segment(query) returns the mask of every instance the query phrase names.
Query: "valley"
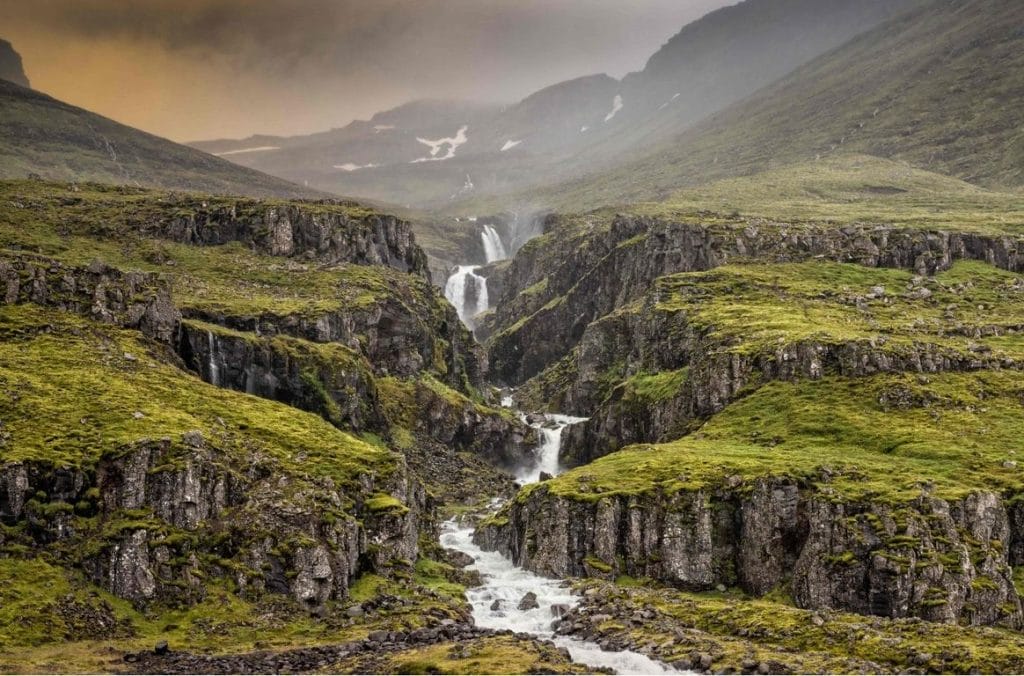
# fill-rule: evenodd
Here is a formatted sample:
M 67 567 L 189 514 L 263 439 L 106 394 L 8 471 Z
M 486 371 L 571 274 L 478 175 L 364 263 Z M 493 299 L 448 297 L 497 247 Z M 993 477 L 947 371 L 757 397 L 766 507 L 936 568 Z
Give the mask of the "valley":
M 1024 673 L 1024 182 L 1020 106 L 1024 13 L 1011 0 L 746 0 L 716 8 L 652 50 L 644 69 L 619 76 L 589 75 L 546 86 L 512 103 L 421 98 L 324 132 L 173 143 L 41 93 L 30 61 L 0 39 L 0 673 L 709 673 Z

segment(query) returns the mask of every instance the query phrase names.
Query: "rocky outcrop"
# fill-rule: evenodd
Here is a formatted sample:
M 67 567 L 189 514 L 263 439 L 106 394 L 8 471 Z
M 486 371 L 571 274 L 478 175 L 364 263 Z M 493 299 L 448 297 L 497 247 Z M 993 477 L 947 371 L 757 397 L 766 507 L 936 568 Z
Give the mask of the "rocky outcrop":
M 1000 369 L 1020 369 L 1023 365 L 1011 359 L 980 350 L 973 352 L 927 341 L 927 337 L 911 344 L 891 344 L 883 337 L 865 340 L 801 340 L 754 352 L 723 350 L 722 337 L 709 337 L 706 332 L 689 326 L 681 313 L 672 320 L 651 322 L 657 327 L 647 334 L 651 340 L 628 346 L 644 354 L 626 349 L 616 353 L 614 349 L 627 347 L 629 333 L 621 334 L 600 350 L 589 349 L 594 344 L 584 337 L 578 354 L 577 377 L 568 388 L 568 410 L 594 408 L 587 422 L 568 427 L 564 433 L 561 457 L 565 464 L 575 467 L 634 443 L 668 441 L 680 437 L 694 425 L 725 408 L 731 402 L 767 381 L 817 380 L 827 376 L 862 377 L 885 373 L 912 373 L 925 374 Z M 630 397 L 628 383 L 620 383 L 598 401 L 602 376 L 615 363 L 621 364 L 624 355 L 636 355 L 638 360 L 631 365 L 634 372 L 649 369 L 653 372 L 685 369 L 685 376 L 677 390 L 656 399 L 639 400 Z M 613 317 L 619 321 L 594 323 L 603 330 L 622 325 L 623 317 Z M 633 323 L 642 325 L 647 315 L 640 312 Z M 616 361 L 592 360 L 598 354 Z
M 26 88 L 32 87 L 24 70 L 22 60 L 19 54 L 7 40 L 0 39 L 0 79 L 9 81 Z
M 405 272 L 411 272 L 430 281 L 426 256 L 416 244 L 410 224 L 395 217 L 367 212 L 360 205 L 328 200 L 301 205 L 281 203 L 277 204 L 249 200 L 237 202 L 228 206 L 212 206 L 191 197 L 175 206 L 188 211 L 187 215 L 166 217 L 141 223 L 139 227 L 142 234 L 188 244 L 207 246 L 240 242 L 260 253 L 273 256 L 303 257 L 326 264 L 351 263 L 367 265 L 383 265 Z
M 285 403 L 320 415 L 340 428 L 356 431 L 385 431 L 388 424 L 381 410 L 376 384 L 370 365 L 359 353 L 336 343 L 319 344 L 283 335 L 242 334 L 213 325 L 187 320 L 182 323 L 178 351 L 186 365 L 209 383 Z
M 522 383 L 563 357 L 580 341 L 589 323 L 641 297 L 658 277 L 679 272 L 702 271 L 729 263 L 757 260 L 763 262 L 796 262 L 815 258 L 878 267 L 909 269 L 926 276 L 947 268 L 956 260 L 981 260 L 1008 271 L 1024 271 L 1024 239 L 1015 237 L 895 228 L 890 226 L 854 226 L 794 225 L 760 221 L 737 224 L 704 225 L 633 216 L 618 216 L 605 228 L 594 222 L 581 229 L 577 222 L 562 226 L 554 217 L 545 224 L 550 234 L 524 247 L 512 262 L 505 276 L 506 290 L 497 306 L 490 352 L 493 378 L 511 384 Z
M 783 584 L 790 584 L 796 605 L 809 609 L 830 608 L 893 618 L 916 617 L 939 622 L 1021 626 L 1024 618 L 1012 580 L 1007 543 L 1019 541 L 1024 533 L 1013 532 L 1007 501 L 995 493 L 980 491 L 957 501 L 926 496 L 900 505 L 867 502 L 849 503 L 835 498 L 826 485 L 808 486 L 787 478 L 765 478 L 747 481 L 735 476 L 718 485 L 678 492 L 579 497 L 555 494 L 543 485 L 519 498 L 478 531 L 477 540 L 486 547 L 508 554 L 520 565 L 543 575 L 606 577 L 621 575 L 652 578 L 684 589 L 705 590 L 721 585 L 736 586 L 753 595 L 763 595 Z
M 173 341 L 180 316 L 171 299 L 169 284 L 157 274 L 137 272 L 124 272 L 97 261 L 86 267 L 69 266 L 49 258 L 27 254 L 6 254 L 0 260 L 0 300 L 6 304 L 30 303 L 76 313 L 101 322 L 138 330 L 159 341 L 169 344 Z
M 393 472 L 361 477 L 355 486 L 336 486 L 329 478 L 293 473 L 257 451 L 244 460 L 227 456 L 217 450 L 217 440 L 191 431 L 179 439 L 144 440 L 106 456 L 88 468 L 55 468 L 39 463 L 10 463 L 0 468 L 0 521 L 9 527 L 7 534 L 30 546 L 57 545 L 92 581 L 140 606 L 155 601 L 190 604 L 204 597 L 209 577 L 229 578 L 243 594 L 284 593 L 312 608 L 346 596 L 350 580 L 363 571 L 383 572 L 416 559 L 419 533 L 431 528 L 431 513 L 421 485 L 409 475 L 400 456 Z

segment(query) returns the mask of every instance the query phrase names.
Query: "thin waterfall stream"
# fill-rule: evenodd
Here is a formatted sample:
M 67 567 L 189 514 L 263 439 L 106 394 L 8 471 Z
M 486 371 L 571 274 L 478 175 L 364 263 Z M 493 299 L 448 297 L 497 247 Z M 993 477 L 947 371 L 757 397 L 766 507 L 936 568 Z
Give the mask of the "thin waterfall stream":
M 467 568 L 481 573 L 483 585 L 466 591 L 475 623 L 481 627 L 527 633 L 548 640 L 568 650 L 573 660 L 591 667 L 608 668 L 619 674 L 663 674 L 680 673 L 670 667 L 634 651 L 604 651 L 595 643 L 554 634 L 553 621 L 579 604 L 579 597 L 573 593 L 568 581 L 541 577 L 516 565 L 501 553 L 484 551 L 473 541 L 474 527 L 465 520 L 451 519 L 442 526 L 441 545 L 470 556 L 474 562 Z M 519 411 L 519 416 L 538 432 L 541 439 L 534 461 L 518 471 L 515 478 L 520 485 L 536 483 L 545 478 L 557 476 L 563 469 L 559 461 L 562 433 L 567 426 L 587 420 L 583 418 L 552 414 L 530 421 Z M 476 273 L 482 266 L 458 265 L 449 276 L 444 289 L 445 296 L 456 309 L 460 318 L 472 331 L 475 327 L 475 317 L 490 308 L 486 278 Z M 480 234 L 487 264 L 507 258 L 507 251 L 497 230 L 492 225 L 484 225 Z M 508 408 L 514 408 L 512 396 L 504 396 L 501 403 Z M 536 604 L 520 604 L 531 593 L 536 595 Z M 500 499 L 491 501 L 492 510 L 501 507 Z

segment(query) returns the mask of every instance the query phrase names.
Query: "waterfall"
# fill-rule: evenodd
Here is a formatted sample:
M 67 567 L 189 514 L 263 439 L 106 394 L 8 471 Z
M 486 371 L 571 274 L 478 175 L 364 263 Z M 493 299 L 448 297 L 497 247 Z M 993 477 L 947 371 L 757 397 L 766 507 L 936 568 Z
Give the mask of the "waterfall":
M 552 414 L 547 414 L 543 423 L 535 423 L 530 426 L 538 430 L 542 438 L 540 446 L 537 450 L 535 461 L 532 466 L 521 469 L 516 475 L 516 479 L 520 484 L 525 485 L 538 482 L 542 473 L 554 476 L 560 475 L 562 469 L 559 460 L 562 435 L 565 428 L 570 425 L 585 422 L 588 418 L 583 418 Z
M 478 314 L 489 309 L 489 299 L 486 278 L 476 274 L 477 266 L 458 266 L 447 280 L 444 292 L 446 298 L 456 309 L 461 320 L 470 328 L 474 328 L 473 318 Z
M 485 253 L 486 264 L 506 259 L 508 257 L 500 236 L 493 226 L 484 224 L 481 236 Z
M 209 382 L 216 386 L 220 386 L 220 377 L 219 368 L 216 355 L 217 346 L 215 337 L 212 331 L 208 331 L 208 362 Z

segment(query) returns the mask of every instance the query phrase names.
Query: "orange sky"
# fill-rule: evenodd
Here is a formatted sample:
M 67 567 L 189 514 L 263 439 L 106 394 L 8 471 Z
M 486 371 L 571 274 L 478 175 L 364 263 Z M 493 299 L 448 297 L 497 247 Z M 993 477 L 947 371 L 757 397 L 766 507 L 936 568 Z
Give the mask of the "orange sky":
M 294 134 L 325 130 L 417 98 L 443 97 L 512 102 L 543 86 L 584 74 L 605 71 L 617 76 L 642 67 L 647 57 L 686 23 L 731 0 L 288 0 L 144 0 L 22 0 L 0 3 L 0 31 L 22 55 L 27 74 L 36 89 L 139 128 L 180 141 L 245 136 L 254 133 Z

